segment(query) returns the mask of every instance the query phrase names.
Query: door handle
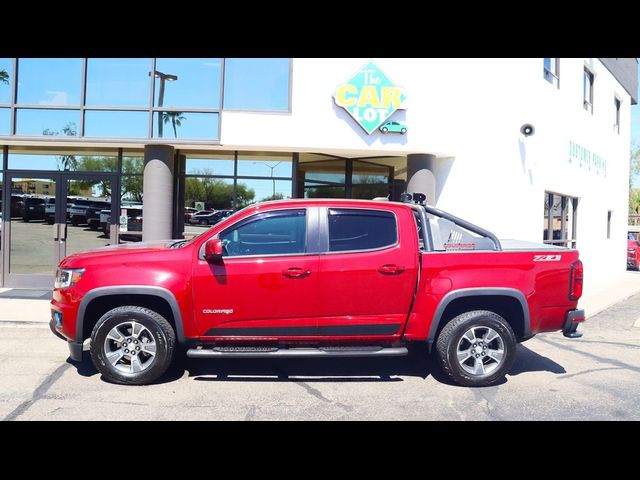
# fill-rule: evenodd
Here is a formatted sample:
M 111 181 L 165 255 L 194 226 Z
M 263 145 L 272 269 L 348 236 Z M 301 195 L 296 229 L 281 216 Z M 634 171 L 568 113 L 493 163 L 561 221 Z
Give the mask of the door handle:
M 394 264 L 386 264 L 379 267 L 378 271 L 383 274 L 387 274 L 394 275 L 403 273 L 405 269 L 404 267 L 398 266 Z
M 290 278 L 303 278 L 311 274 L 311 270 L 305 269 L 298 267 L 292 267 L 287 269 L 282 272 L 283 276 Z

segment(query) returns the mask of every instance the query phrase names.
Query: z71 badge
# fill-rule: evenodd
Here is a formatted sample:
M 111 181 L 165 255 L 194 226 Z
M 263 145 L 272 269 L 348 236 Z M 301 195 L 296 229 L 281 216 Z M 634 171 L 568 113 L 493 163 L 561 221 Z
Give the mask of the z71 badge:
M 561 255 L 535 255 L 533 259 L 534 262 L 545 262 L 556 261 L 560 261 L 562 257 Z

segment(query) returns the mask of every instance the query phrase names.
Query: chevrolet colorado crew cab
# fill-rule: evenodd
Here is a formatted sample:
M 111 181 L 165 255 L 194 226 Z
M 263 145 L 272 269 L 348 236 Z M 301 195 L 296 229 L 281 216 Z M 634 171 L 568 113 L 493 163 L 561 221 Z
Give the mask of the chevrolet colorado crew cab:
M 516 355 L 516 344 L 541 332 L 562 331 L 566 337 L 579 337 L 577 326 L 586 316 L 576 305 L 582 293 L 583 269 L 577 250 L 533 243 L 499 240 L 492 233 L 445 212 L 423 204 L 364 200 L 309 199 L 269 201 L 244 208 L 193 239 L 114 246 L 68 256 L 59 264 L 53 293 L 51 330 L 68 342 L 71 359 L 81 361 L 86 339 L 93 363 L 108 381 L 135 385 L 151 383 L 166 372 L 180 344 L 189 358 L 227 358 L 404 356 L 411 344 L 423 343 L 452 381 L 463 386 L 490 386 L 506 375 Z

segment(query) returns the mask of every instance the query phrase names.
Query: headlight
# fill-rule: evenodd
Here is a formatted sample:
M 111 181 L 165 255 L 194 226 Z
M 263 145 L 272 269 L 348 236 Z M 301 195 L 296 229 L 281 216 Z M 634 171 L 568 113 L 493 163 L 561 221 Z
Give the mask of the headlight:
M 55 282 L 53 287 L 57 289 L 62 288 L 67 288 L 75 285 L 82 277 L 86 269 L 58 269 L 57 268 Z

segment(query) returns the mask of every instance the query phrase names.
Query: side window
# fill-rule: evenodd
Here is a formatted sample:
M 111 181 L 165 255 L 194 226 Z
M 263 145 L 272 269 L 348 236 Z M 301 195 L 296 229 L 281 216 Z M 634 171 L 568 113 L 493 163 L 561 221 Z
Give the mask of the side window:
M 270 255 L 304 254 L 306 246 L 306 209 L 291 210 L 261 213 L 250 217 L 220 234 L 220 238 L 224 244 L 224 256 Z
M 394 245 L 397 241 L 397 228 L 395 216 L 390 212 L 374 210 L 354 209 L 329 209 L 329 252 L 370 250 Z

